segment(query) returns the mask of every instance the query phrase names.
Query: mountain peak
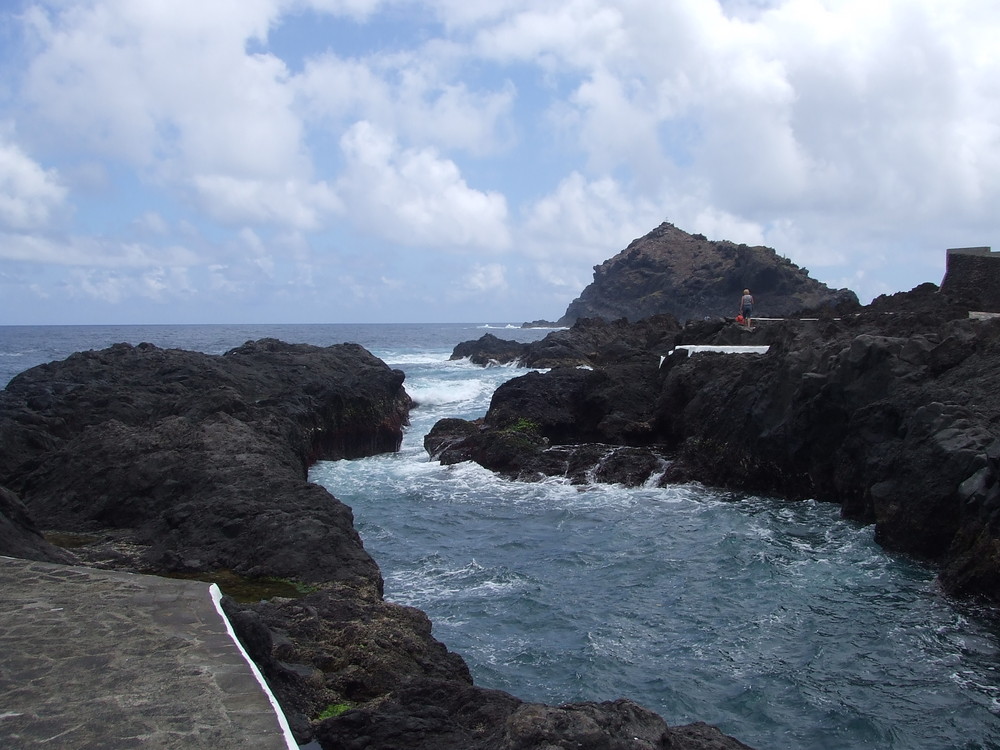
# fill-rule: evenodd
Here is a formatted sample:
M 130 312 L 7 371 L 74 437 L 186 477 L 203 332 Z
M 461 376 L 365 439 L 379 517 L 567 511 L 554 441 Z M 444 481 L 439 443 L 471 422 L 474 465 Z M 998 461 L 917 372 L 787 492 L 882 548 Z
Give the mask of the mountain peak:
M 594 268 L 594 279 L 570 305 L 559 323 L 565 325 L 586 317 L 638 320 L 655 314 L 670 313 L 680 321 L 736 315 L 743 289 L 749 288 L 755 299 L 755 314 L 765 316 L 781 316 L 807 309 L 835 306 L 844 302 L 858 303 L 856 295 L 848 289 L 834 290 L 809 276 L 807 270 L 778 255 L 772 248 L 709 240 L 703 234 L 690 234 L 668 222 L 664 222 L 644 236 L 633 241 L 622 251 Z

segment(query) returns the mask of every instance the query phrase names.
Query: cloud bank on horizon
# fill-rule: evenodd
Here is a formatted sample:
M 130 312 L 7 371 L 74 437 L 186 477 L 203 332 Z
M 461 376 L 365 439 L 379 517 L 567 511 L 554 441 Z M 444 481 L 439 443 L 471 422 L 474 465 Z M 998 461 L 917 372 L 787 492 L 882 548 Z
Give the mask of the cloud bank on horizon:
M 834 288 L 851 287 L 864 301 L 943 277 L 945 248 L 1000 243 L 1000 4 L 986 0 L 515 0 L 21 0 L 0 15 L 0 324 L 75 323 L 511 321 L 558 317 L 592 278 L 592 268 L 665 220 L 713 239 L 768 245 Z

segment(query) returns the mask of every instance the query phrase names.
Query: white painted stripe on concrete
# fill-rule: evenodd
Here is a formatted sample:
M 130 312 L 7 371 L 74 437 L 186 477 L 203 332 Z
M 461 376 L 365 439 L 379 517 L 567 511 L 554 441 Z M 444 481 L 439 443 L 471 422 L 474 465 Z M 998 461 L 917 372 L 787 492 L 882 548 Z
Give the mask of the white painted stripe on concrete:
M 237 637 L 232 626 L 221 605 L 222 594 L 217 584 L 211 583 L 210 590 L 212 600 L 216 609 L 223 621 L 230 637 L 244 658 L 262 689 L 267 696 L 275 712 L 278 723 L 283 732 L 288 750 L 299 750 L 299 745 L 295 740 L 287 720 L 277 700 L 271 691 L 266 681 L 255 663 L 249 656 Z

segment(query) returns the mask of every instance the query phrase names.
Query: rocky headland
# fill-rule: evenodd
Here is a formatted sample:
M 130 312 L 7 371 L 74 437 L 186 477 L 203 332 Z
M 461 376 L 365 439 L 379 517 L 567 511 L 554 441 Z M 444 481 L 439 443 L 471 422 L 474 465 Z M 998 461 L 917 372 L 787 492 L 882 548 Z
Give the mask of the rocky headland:
M 810 277 L 807 270 L 778 255 L 772 248 L 709 240 L 704 235 L 688 233 L 665 221 L 646 235 L 635 240 L 619 253 L 594 268 L 594 279 L 568 307 L 558 324 L 570 325 L 582 318 L 621 319 L 635 321 L 659 314 L 670 314 L 682 322 L 710 317 L 736 316 L 743 289 L 748 287 L 755 297 L 760 311 L 770 316 L 781 316 L 804 309 L 828 308 L 845 311 L 859 306 L 857 296 L 848 289 L 834 290 Z
M 565 475 L 576 481 L 613 481 L 631 485 L 696 481 L 715 486 L 794 499 L 811 498 L 840 503 L 845 517 L 875 525 L 876 540 L 886 547 L 939 564 L 941 585 L 950 593 L 983 597 L 1000 604 L 1000 395 L 995 384 L 1000 365 L 1000 319 L 970 319 L 970 303 L 926 283 L 909 292 L 880 298 L 850 314 L 835 315 L 828 308 L 817 314 L 758 324 L 752 331 L 721 317 L 682 325 L 671 315 L 635 322 L 585 319 L 530 346 L 481 339 L 486 361 L 517 361 L 529 367 L 553 368 L 512 379 L 497 389 L 486 417 L 478 421 L 442 420 L 427 434 L 425 448 L 444 463 L 473 460 L 508 477 L 530 481 L 546 475 Z M 766 354 L 685 353 L 682 345 L 767 346 Z M 477 360 L 474 343 L 466 342 L 455 353 Z
M 746 746 L 703 724 L 669 728 L 661 717 L 628 700 L 547 707 L 474 685 L 464 661 L 431 636 L 431 624 L 422 611 L 384 601 L 381 575 L 354 528 L 351 510 L 306 477 L 310 465 L 317 460 L 354 458 L 398 450 L 412 403 L 403 386 L 404 375 L 351 343 L 324 348 L 265 340 L 248 343 L 219 357 L 143 344 L 80 353 L 17 375 L 0 395 L 0 554 L 103 568 L 199 578 L 252 589 L 244 601 L 226 596 L 224 606 L 242 642 L 267 678 L 300 742 L 315 738 L 324 748 L 456 750 L 582 748 L 737 749 Z

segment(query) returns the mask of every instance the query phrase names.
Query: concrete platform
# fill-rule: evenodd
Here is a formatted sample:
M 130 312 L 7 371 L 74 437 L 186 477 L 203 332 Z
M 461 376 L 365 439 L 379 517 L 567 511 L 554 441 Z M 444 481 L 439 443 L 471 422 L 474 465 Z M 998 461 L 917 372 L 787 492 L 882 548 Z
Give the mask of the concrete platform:
M 0 557 L 0 749 L 38 748 L 123 750 L 128 748 L 240 750 L 286 750 L 297 747 L 282 714 L 218 608 L 218 588 L 210 584 Z

